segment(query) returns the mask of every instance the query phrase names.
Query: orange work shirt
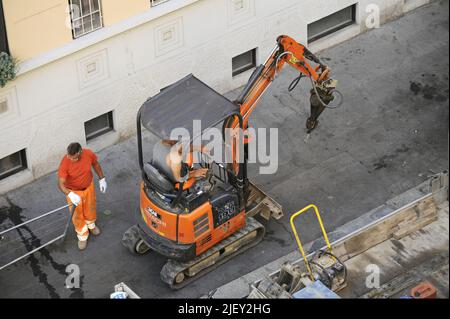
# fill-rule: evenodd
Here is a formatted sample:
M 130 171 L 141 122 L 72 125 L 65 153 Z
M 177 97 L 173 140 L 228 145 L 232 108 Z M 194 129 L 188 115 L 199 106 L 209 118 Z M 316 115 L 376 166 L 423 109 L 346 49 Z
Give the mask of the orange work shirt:
M 98 159 L 95 153 L 88 149 L 83 149 L 79 160 L 75 162 L 71 161 L 66 155 L 62 160 L 58 172 L 58 176 L 66 180 L 64 186 L 72 190 L 83 190 L 87 188 L 91 183 L 93 179 L 93 174 L 91 169 L 93 164 L 97 162 Z

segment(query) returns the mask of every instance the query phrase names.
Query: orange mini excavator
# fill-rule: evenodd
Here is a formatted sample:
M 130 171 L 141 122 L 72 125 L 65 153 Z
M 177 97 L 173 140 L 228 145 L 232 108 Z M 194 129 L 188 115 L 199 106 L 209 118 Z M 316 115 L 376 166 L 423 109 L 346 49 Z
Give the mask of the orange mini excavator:
M 143 254 L 151 250 L 169 258 L 161 271 L 161 279 L 175 290 L 184 286 L 260 242 L 266 230 L 254 217 L 260 214 L 264 219 L 281 218 L 283 214 L 281 206 L 248 180 L 247 171 L 248 145 L 249 138 L 243 137 L 248 127 L 248 120 L 259 99 L 286 63 L 298 70 L 301 75 L 293 82 L 290 89 L 296 86 L 302 77 L 309 78 L 313 86 L 310 99 L 311 113 L 306 125 L 309 134 L 317 125 L 318 118 L 326 107 L 330 107 L 337 100 L 336 81 L 330 78 L 330 69 L 305 47 L 288 36 L 280 36 L 277 40 L 277 45 L 264 64 L 257 67 L 237 100 L 232 102 L 212 89 L 192 75 L 186 77 L 164 89 L 160 93 L 146 101 L 139 110 L 137 117 L 138 156 L 143 178 L 140 191 L 140 209 L 136 212 L 137 223 L 125 232 L 122 242 L 133 254 Z M 157 137 L 158 141 L 171 140 L 172 131 L 181 128 L 190 134 L 189 146 L 197 138 L 194 120 L 201 120 L 201 134 L 214 127 L 221 129 L 223 149 L 230 150 L 232 161 L 219 162 L 201 153 L 194 165 L 192 146 L 186 163 L 182 163 L 177 181 L 154 149 L 152 159 L 144 162 L 142 125 Z M 206 178 L 189 178 L 189 173 L 196 165 L 207 169 Z M 230 138 L 225 138 L 226 132 L 230 132 Z

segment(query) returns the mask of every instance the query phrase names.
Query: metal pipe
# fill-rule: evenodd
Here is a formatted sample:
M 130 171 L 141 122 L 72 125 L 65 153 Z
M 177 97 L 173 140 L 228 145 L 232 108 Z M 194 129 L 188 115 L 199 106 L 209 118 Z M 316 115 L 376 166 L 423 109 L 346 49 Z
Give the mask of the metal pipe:
M 63 239 L 66 236 L 68 228 L 70 224 L 70 222 L 74 213 L 76 209 L 76 206 L 75 205 L 71 205 L 72 207 L 71 213 L 69 218 L 66 224 L 66 225 L 63 235 Z
M 143 171 L 143 165 L 144 167 L 143 159 L 142 140 L 142 136 L 141 117 L 143 109 L 143 106 L 139 109 L 136 120 L 137 130 L 137 137 L 138 155 L 138 159 L 141 170 Z
M 1 232 L 0 231 L 0 236 L 15 229 L 22 227 L 32 222 L 40 219 L 47 216 L 55 213 L 72 205 L 69 204 L 67 205 L 66 205 L 56 209 L 44 214 L 34 218 L 21 224 L 20 224 L 8 229 Z
M 74 212 L 76 208 L 76 206 L 72 204 L 68 204 L 37 217 L 8 229 L 0 233 L 2 235 L 13 230 L 24 226 L 25 225 L 42 218 L 48 216 L 65 208 L 72 207 L 69 217 L 64 230 L 63 234 L 51 240 L 45 244 L 40 246 L 8 263 L 0 267 L 0 271 L 5 268 L 36 252 L 49 245 L 61 239 L 64 239 L 67 233 L 68 228 Z
M 7 264 L 0 267 L 0 271 L 5 268 L 13 264 L 30 255 L 47 246 L 60 239 L 65 237 L 65 233 L 62 235 L 61 235 L 45 244 L 35 249 L 20 257 L 14 260 Z
M 303 213 L 312 209 L 315 211 L 322 233 L 330 253 L 332 249 L 325 229 L 323 223 L 319 210 L 316 205 L 312 205 L 307 206 L 291 216 L 290 220 L 290 224 L 294 234 L 301 254 L 305 263 L 307 269 L 310 275 L 311 280 L 315 282 L 314 276 L 312 271 L 307 257 L 304 251 L 303 246 L 297 232 L 294 221 L 295 218 Z

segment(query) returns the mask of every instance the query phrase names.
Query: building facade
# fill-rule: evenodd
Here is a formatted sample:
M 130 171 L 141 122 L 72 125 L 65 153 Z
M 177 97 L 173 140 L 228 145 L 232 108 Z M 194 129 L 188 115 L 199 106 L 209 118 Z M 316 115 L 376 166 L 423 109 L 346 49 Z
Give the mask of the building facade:
M 382 23 L 400 16 L 406 12 L 431 1 L 429 0 L 148 0 L 2 0 L 0 4 L 0 50 L 19 60 L 17 77 L 0 90 L 0 194 L 30 182 L 55 170 L 69 142 L 78 141 L 96 151 L 114 144 L 133 135 L 137 110 L 147 98 L 158 93 L 160 89 L 178 80 L 189 73 L 193 73 L 219 92 L 224 93 L 245 84 L 255 66 L 261 63 L 274 47 L 276 37 L 281 34 L 288 34 L 309 47 L 313 51 L 319 51 L 355 36 L 368 29 L 368 20 L 376 10 Z

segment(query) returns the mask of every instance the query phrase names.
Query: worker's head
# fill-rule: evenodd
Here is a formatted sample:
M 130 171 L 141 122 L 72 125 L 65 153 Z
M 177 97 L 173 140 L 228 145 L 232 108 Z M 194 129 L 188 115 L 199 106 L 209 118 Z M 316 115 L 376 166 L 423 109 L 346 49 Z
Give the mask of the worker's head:
M 164 139 L 160 142 L 164 145 L 169 146 L 173 146 L 179 142 L 176 140 L 170 140 Z
M 67 156 L 71 161 L 75 162 L 79 160 L 81 156 L 82 150 L 82 148 L 80 144 L 76 142 L 72 143 L 67 147 Z

